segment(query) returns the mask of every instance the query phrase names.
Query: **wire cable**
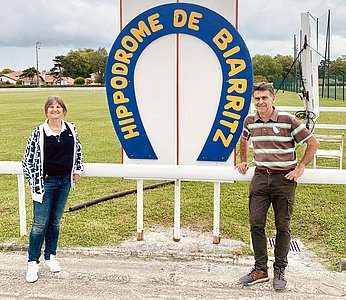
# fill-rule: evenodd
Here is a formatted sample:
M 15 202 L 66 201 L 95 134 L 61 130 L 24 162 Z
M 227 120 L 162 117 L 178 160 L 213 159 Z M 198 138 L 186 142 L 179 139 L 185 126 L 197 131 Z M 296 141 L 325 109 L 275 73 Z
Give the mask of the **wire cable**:
M 303 111 L 297 111 L 295 114 L 295 116 L 299 119 L 305 120 L 306 128 L 310 130 L 312 132 L 314 131 L 315 123 L 316 114 L 314 112 L 305 110 L 301 110 Z
M 315 49 L 309 45 L 307 46 L 313 51 L 319 55 L 324 59 L 325 59 L 325 56 L 323 55 Z
M 308 129 L 312 132 L 314 131 L 316 114 L 314 112 L 306 110 L 302 110 L 304 111 L 298 111 L 294 114 L 297 118 L 305 120 L 305 124 L 307 129 Z M 280 84 L 278 89 L 276 90 L 275 95 L 277 94 L 286 79 L 299 58 L 304 50 L 306 50 L 308 47 L 319 54 L 318 52 L 308 45 L 306 39 L 305 39 L 303 47 L 302 47 L 291 65 L 290 69 L 286 72 L 286 74 Z M 301 92 L 299 95 L 301 99 L 305 103 L 309 101 L 309 93 L 306 89 L 304 80 L 302 74 L 302 66 L 300 63 L 299 65 L 301 88 L 300 87 Z
M 281 88 L 284 82 L 288 76 L 291 71 L 293 67 L 296 63 L 298 59 L 299 59 L 301 54 L 307 47 L 307 43 L 305 42 L 303 46 L 303 48 L 301 48 L 299 52 L 291 65 L 289 70 L 287 71 L 278 88 L 275 93 L 276 96 L 277 93 Z

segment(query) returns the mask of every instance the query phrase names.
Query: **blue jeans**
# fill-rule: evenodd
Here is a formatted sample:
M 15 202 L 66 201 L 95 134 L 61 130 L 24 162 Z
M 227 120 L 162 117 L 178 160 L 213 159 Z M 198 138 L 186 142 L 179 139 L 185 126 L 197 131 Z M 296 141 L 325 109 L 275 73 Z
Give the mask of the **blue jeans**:
M 33 200 L 33 222 L 30 234 L 30 238 L 28 252 L 28 261 L 35 261 L 39 262 L 43 242 L 45 242 L 44 258 L 47 260 L 50 258 L 50 254 L 55 255 L 57 247 L 60 228 L 60 222 L 64 211 L 71 185 L 70 178 L 70 173 L 62 176 L 49 176 L 45 178 L 44 185 L 45 190 L 42 203 Z

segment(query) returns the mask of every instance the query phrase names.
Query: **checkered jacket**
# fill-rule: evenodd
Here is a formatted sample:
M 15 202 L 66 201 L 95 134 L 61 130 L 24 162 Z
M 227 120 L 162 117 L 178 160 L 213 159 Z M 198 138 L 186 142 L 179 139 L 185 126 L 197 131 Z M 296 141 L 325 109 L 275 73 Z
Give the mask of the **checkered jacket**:
M 23 171 L 25 177 L 30 187 L 33 201 L 42 202 L 43 197 L 44 193 L 44 187 L 43 168 L 44 148 L 43 141 L 44 143 L 43 123 L 34 129 L 31 135 L 28 140 L 22 163 Z M 77 174 L 81 175 L 83 171 L 82 150 L 81 144 L 76 130 L 74 124 L 65 121 L 66 126 L 70 127 L 74 140 L 74 147 L 73 168 L 71 174 L 71 186 L 73 190 L 74 188 L 73 174 Z

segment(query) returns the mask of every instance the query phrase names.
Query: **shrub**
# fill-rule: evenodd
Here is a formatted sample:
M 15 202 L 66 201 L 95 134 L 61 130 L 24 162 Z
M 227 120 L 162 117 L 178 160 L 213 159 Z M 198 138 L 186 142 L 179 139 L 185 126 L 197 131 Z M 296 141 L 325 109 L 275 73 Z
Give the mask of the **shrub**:
M 76 79 L 75 77 L 74 84 L 77 85 L 84 85 L 85 83 L 85 79 L 82 77 L 77 77 Z

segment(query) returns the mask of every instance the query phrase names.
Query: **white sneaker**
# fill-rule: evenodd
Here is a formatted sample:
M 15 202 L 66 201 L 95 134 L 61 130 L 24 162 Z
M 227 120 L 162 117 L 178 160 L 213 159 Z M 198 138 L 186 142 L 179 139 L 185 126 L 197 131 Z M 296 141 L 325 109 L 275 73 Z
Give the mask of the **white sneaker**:
M 28 269 L 26 277 L 26 281 L 30 283 L 36 282 L 38 279 L 38 265 L 36 261 L 32 261 L 28 262 Z
M 60 272 L 61 270 L 61 268 L 58 261 L 56 260 L 55 256 L 51 254 L 49 260 L 45 260 L 45 266 L 49 268 L 51 272 Z

